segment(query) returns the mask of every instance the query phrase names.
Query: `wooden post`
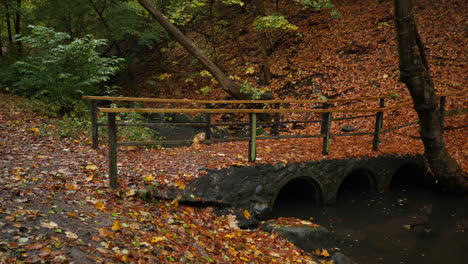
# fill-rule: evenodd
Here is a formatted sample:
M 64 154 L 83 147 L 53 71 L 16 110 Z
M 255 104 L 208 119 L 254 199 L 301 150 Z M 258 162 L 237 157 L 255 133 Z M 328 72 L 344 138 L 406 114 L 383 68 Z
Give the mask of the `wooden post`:
M 95 100 L 91 100 L 91 112 L 92 130 L 92 147 L 93 149 L 97 149 L 99 148 L 98 137 L 98 120 L 97 113 L 98 115 L 97 108 L 97 101 Z
M 382 110 L 381 112 L 377 112 L 376 117 L 375 127 L 373 143 L 373 150 L 376 151 L 377 151 L 379 146 L 380 140 L 380 136 L 383 125 L 383 120 L 384 114 Z M 380 108 L 385 108 L 385 100 L 386 99 L 382 98 L 380 100 Z
M 329 113 L 323 113 L 322 117 L 323 119 L 321 129 L 321 134 L 325 136 L 323 136 L 322 153 L 324 155 L 328 155 L 329 151 L 330 144 L 331 130 L 332 113 L 328 112 Z M 322 108 L 325 109 L 329 108 L 329 104 L 324 102 Z
M 211 127 L 212 129 L 211 122 L 211 113 L 207 113 L 206 115 L 206 119 L 205 136 L 205 140 L 211 140 L 212 138 Z M 207 104 L 205 105 L 206 109 L 209 109 L 213 107 L 209 104 Z M 211 144 L 209 143 L 208 143 L 206 144 Z
M 108 126 L 109 148 L 109 177 L 110 187 L 115 190 L 118 186 L 117 163 L 117 133 L 116 118 L 116 114 L 114 113 L 108 113 Z
M 274 122 L 273 133 L 275 136 L 279 135 L 280 119 L 280 115 L 279 113 L 275 113 L 274 118 Z M 273 105 L 275 109 L 280 109 L 280 103 L 277 103 Z
M 441 96 L 440 99 L 440 104 L 439 108 L 440 114 L 440 120 L 442 128 L 443 130 L 445 126 L 444 122 L 446 113 L 446 96 Z
M 256 158 L 256 115 L 255 113 L 251 113 L 250 116 L 250 132 L 249 151 L 249 162 L 255 162 Z

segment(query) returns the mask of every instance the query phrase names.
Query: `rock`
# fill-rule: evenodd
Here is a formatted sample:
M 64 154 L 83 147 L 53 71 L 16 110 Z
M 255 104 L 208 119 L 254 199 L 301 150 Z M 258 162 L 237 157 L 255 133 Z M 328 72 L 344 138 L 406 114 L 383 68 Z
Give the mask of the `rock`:
M 347 125 L 344 125 L 341 129 L 341 131 L 346 132 L 352 132 L 356 130 L 356 128 L 354 126 L 346 124 Z
M 334 236 L 333 236 L 329 230 L 321 226 L 297 225 L 293 225 L 283 226 L 279 224 L 275 221 L 271 221 L 264 223 L 261 227 L 262 231 L 278 233 L 281 236 L 285 238 L 290 242 L 303 249 L 303 250 L 310 251 L 317 248 L 325 248 L 330 246 Z
M 334 254 L 333 255 L 331 259 L 332 259 L 334 264 L 356 264 L 355 262 L 345 255 L 339 252 L 338 252 Z

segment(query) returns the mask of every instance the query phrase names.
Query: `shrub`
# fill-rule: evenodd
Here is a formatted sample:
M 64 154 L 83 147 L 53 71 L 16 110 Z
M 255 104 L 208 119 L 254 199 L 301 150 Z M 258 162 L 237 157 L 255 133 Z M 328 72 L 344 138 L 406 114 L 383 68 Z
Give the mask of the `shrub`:
M 13 79 L 12 91 L 23 96 L 39 98 L 48 104 L 57 108 L 58 113 L 62 115 L 70 113 L 79 102 L 82 94 L 96 94 L 99 90 L 97 85 L 106 81 L 118 70 L 117 64 L 123 59 L 100 57 L 96 50 L 100 46 L 105 45 L 106 41 L 102 39 L 94 39 L 90 36 L 72 40 L 68 34 L 57 32 L 49 28 L 37 26 L 30 26 L 32 30 L 31 36 L 20 37 L 19 39 L 27 49 L 27 54 L 14 63 L 10 71 L 10 78 Z

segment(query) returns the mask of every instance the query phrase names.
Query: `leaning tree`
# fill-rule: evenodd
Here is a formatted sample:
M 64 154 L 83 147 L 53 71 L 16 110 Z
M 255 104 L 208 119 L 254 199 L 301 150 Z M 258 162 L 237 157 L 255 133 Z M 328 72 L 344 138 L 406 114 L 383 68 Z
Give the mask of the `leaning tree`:
M 407 87 L 413 100 L 414 106 L 419 118 L 419 132 L 423 142 L 425 150 L 425 156 L 431 172 L 441 187 L 445 190 L 457 193 L 468 193 L 468 178 L 464 177 L 464 173 L 455 160 L 451 157 L 446 148 L 443 136 L 443 127 L 437 98 L 435 94 L 434 84 L 430 75 L 427 61 L 424 50 L 424 46 L 418 32 L 412 11 L 411 0 L 394 0 L 395 12 L 395 21 L 397 37 L 399 56 L 400 79 Z
M 148 0 L 138 0 L 139 2 L 162 27 L 170 34 L 193 56 L 198 59 L 205 69 L 210 72 L 226 92 L 235 98 L 240 99 L 251 99 L 252 95 L 241 91 L 242 86 L 238 83 L 232 80 L 199 48 L 189 39 L 173 24 Z M 262 94 L 260 99 L 272 99 L 273 97 L 271 93 L 266 92 Z

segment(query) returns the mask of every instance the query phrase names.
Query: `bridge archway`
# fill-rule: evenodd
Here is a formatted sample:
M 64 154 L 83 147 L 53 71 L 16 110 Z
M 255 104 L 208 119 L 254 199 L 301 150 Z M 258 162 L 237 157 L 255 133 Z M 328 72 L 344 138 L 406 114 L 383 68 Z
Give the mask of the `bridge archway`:
M 280 187 L 272 201 L 272 217 L 292 217 L 303 218 L 310 214 L 311 211 L 323 203 L 323 195 L 321 187 L 317 181 L 310 177 L 298 177 L 288 181 Z
M 345 178 L 340 182 L 337 192 L 337 200 L 344 199 L 349 195 L 353 195 L 357 194 L 368 193 L 375 191 L 377 189 L 375 176 L 370 170 L 363 168 L 353 170 L 347 174 Z
M 425 168 L 419 164 L 413 163 L 406 163 L 395 171 L 392 177 L 390 184 L 390 190 L 395 190 L 404 187 L 404 188 L 411 187 L 415 188 L 420 187 L 426 184 L 430 184 L 430 179 L 427 178 Z

